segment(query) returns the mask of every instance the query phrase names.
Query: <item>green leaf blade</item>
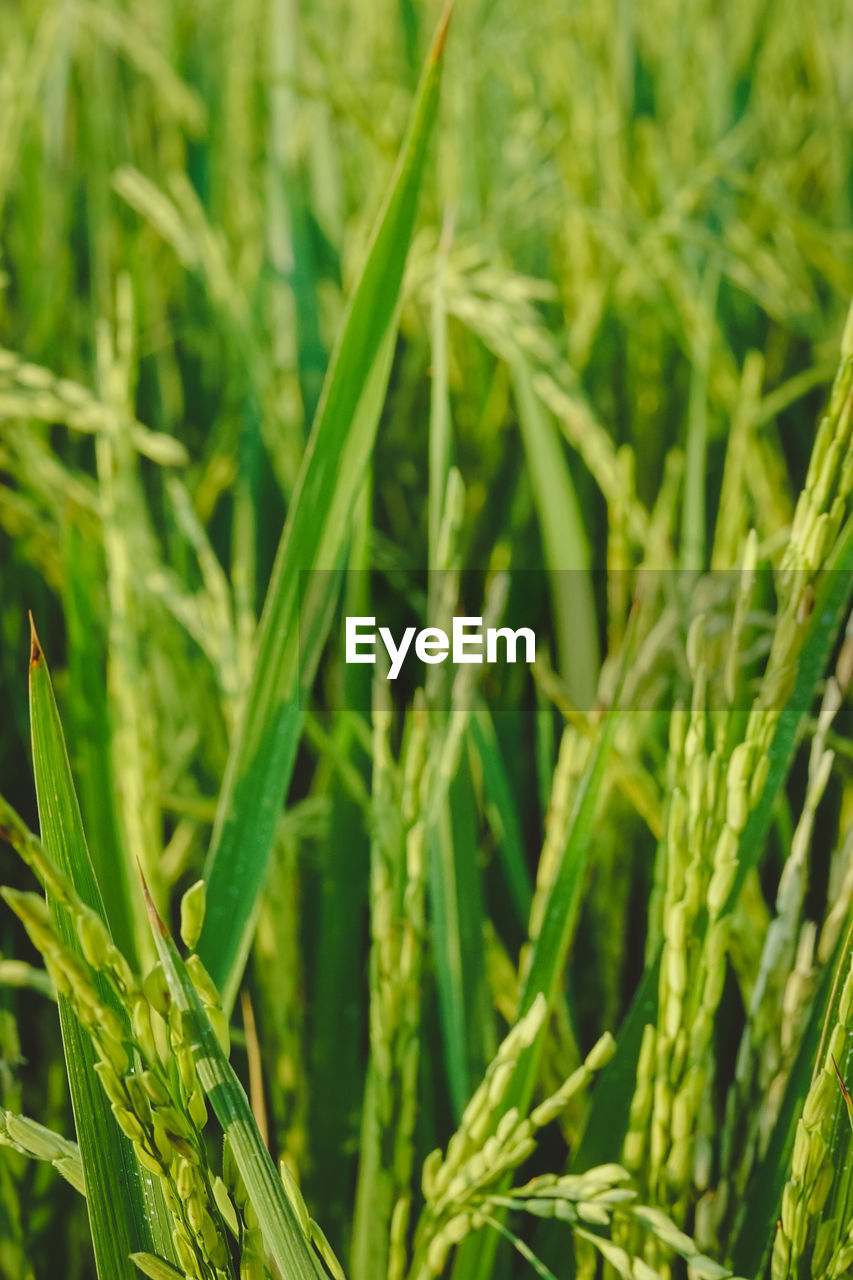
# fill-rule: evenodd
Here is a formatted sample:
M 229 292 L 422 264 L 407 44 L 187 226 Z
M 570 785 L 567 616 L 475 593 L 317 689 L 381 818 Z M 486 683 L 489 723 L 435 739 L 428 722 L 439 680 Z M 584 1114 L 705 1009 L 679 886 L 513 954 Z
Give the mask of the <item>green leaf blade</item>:
M 159 1188 L 139 1167 L 129 1142 L 119 1130 L 95 1070 L 93 1045 L 63 996 L 58 997 L 61 1030 L 77 1137 L 84 1171 L 87 1205 L 99 1280 L 134 1280 L 136 1273 L 130 1259 L 131 1252 L 154 1248 L 171 1254 L 170 1234 L 166 1225 L 166 1211 Z M 42 839 L 47 851 L 87 905 L 104 917 L 103 903 L 87 848 L 61 724 L 46 663 L 33 627 L 30 669 L 30 702 L 34 771 Z M 63 944 L 82 957 L 72 921 L 62 906 L 50 903 Z M 113 1000 L 103 984 L 99 993 L 106 1004 Z
M 207 864 L 208 913 L 199 951 L 230 1008 L 248 951 L 253 920 L 271 848 L 274 823 L 269 814 L 279 812 L 289 784 L 300 731 L 299 697 L 311 684 L 338 587 L 333 573 L 310 579 L 311 571 L 336 570 L 341 564 L 355 506 L 371 456 L 393 356 L 403 274 L 413 229 L 429 140 L 437 111 L 442 56 L 451 6 L 446 7 L 417 94 L 413 117 L 360 279 L 351 300 L 327 378 L 279 548 L 260 625 L 255 665 L 241 724 L 232 745 Z M 309 574 L 309 592 L 300 602 L 300 574 Z
M 511 372 L 518 417 L 542 539 L 551 592 L 559 670 L 575 703 L 585 712 L 592 704 L 596 693 L 600 663 L 595 607 L 590 570 L 590 551 L 579 504 L 556 424 L 534 390 L 529 366 L 519 351 L 512 364 Z

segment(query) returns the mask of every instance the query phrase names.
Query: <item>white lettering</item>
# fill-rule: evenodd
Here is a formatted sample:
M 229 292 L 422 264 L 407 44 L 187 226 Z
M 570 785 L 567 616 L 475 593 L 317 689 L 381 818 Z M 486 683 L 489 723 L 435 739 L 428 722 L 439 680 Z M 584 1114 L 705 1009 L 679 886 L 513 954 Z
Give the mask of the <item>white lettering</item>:
M 466 627 L 482 627 L 482 617 L 453 617 L 453 662 L 457 664 L 470 663 L 482 663 L 483 659 L 481 652 L 479 655 L 466 652 L 472 645 L 478 645 L 482 650 L 482 632 L 480 631 L 476 634 L 466 634 Z
M 535 634 L 531 628 L 522 627 L 515 631 L 509 628 L 488 628 L 486 639 L 486 662 L 491 663 L 498 662 L 497 651 L 498 638 L 503 638 L 506 642 L 506 662 L 513 665 L 517 660 L 517 643 L 520 637 L 524 637 L 525 653 L 525 660 L 529 665 L 535 661 L 536 651 L 536 641 Z
M 481 617 L 464 616 L 452 618 L 452 640 L 443 629 L 429 627 L 418 631 L 414 625 L 406 628 L 398 644 L 389 628 L 379 626 L 378 633 L 391 661 L 387 679 L 396 680 L 412 647 L 418 660 L 426 664 L 439 664 L 450 656 L 454 664 L 484 663 L 483 651 L 485 646 L 485 661 L 491 665 L 499 661 L 499 646 L 505 663 L 516 664 L 521 641 L 526 663 L 533 664 L 536 654 L 536 638 L 533 629 L 522 627 L 515 630 L 508 627 L 485 629 L 485 644 Z M 357 616 L 345 618 L 345 660 L 347 664 L 376 664 L 376 617 Z
M 375 617 L 358 616 L 354 617 L 347 616 L 345 620 L 345 660 L 347 664 L 375 664 L 376 660 L 375 653 L 359 653 L 359 647 L 368 644 L 372 645 L 375 641 L 375 632 L 364 633 L 360 631 L 360 627 L 375 625 Z
M 385 627 L 380 627 L 379 632 L 391 660 L 391 665 L 388 678 L 394 681 L 398 676 L 404 660 L 416 631 L 416 627 L 412 626 L 405 629 L 400 645 L 396 646 L 392 635 L 389 629 Z
M 419 660 L 425 663 L 434 664 L 443 662 L 447 656 L 449 648 L 449 643 L 447 635 L 443 630 L 436 628 L 426 628 L 418 633 L 415 646 L 415 653 Z

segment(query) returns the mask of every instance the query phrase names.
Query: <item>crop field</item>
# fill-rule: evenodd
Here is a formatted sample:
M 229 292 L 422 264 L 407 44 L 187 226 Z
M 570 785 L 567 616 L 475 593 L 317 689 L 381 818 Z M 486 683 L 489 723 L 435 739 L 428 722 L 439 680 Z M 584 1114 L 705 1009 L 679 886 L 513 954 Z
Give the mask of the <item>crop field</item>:
M 0 1280 L 840 1280 L 853 1272 L 853 7 L 838 0 L 455 0 L 0 0 Z

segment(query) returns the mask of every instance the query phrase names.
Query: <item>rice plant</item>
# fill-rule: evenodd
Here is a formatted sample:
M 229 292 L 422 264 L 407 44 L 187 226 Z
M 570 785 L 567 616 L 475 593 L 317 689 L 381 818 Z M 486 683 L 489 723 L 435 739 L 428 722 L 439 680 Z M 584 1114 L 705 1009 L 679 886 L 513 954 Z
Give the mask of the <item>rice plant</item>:
M 400 4 L 30 0 L 0 8 L 0 681 L 0 1275 L 5 1280 L 323 1280 L 839 1279 L 853 1270 L 853 859 L 849 693 L 853 678 L 853 155 L 853 17 L 833 0 L 689 4 Z

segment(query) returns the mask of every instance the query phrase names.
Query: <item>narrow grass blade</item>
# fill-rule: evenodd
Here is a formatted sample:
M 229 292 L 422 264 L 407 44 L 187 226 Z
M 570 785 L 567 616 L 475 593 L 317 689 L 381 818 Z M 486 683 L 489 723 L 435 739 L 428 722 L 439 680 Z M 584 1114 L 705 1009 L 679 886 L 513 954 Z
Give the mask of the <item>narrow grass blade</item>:
M 596 616 L 590 573 L 590 554 L 577 499 L 557 426 L 534 391 L 529 367 L 519 352 L 512 364 L 512 377 L 519 422 L 543 541 L 545 563 L 549 571 L 558 654 L 558 668 L 574 702 L 581 710 L 588 710 L 594 699 L 598 682 L 599 658 Z
M 319 1280 L 323 1272 L 297 1217 L 283 1184 L 257 1128 L 248 1099 L 216 1036 L 182 959 L 145 886 L 144 890 L 157 951 L 175 1006 L 182 1012 L 183 1028 L 194 1057 L 199 1079 L 227 1138 L 259 1223 L 265 1244 L 281 1275 L 289 1280 Z
M 271 259 L 279 273 L 288 275 L 296 312 L 297 364 L 302 400 L 308 421 L 314 418 L 328 357 L 322 339 L 318 301 L 320 277 L 316 226 L 313 219 L 310 158 L 294 158 L 293 137 L 299 126 L 298 97 L 292 86 L 297 76 L 302 38 L 300 8 L 281 0 L 275 0 L 268 11 L 271 74 L 268 95 L 269 129 L 267 183 L 268 244 Z M 323 145 L 316 136 L 319 120 L 313 119 L 311 133 L 315 153 Z
M 311 997 L 312 1029 L 310 1052 L 311 1087 L 309 1101 L 313 1159 L 305 1187 L 309 1198 L 324 1205 L 324 1228 L 342 1240 L 349 1234 L 351 1218 L 351 1199 L 358 1134 L 357 1119 L 365 1084 L 360 1036 L 367 998 L 361 963 L 364 925 L 366 916 L 370 850 L 364 817 L 358 802 L 341 786 L 333 787 L 329 835 L 320 876 L 318 912 L 312 956 L 315 979 Z M 357 513 L 354 539 L 343 605 L 346 615 L 361 616 L 369 614 L 368 576 L 370 495 L 367 491 Z M 345 715 L 333 741 L 337 759 L 351 769 L 366 790 L 367 756 L 359 748 L 354 723 Z M 370 696 L 370 667 L 349 664 L 343 671 L 346 706 L 367 706 Z
M 602 724 L 584 773 L 577 786 L 569 822 L 566 846 L 552 883 L 539 932 L 536 939 L 519 1006 L 519 1016 L 524 1016 L 540 991 L 545 994 L 551 1008 L 556 999 L 575 929 L 594 831 L 594 822 L 622 711 L 620 702 L 628 656 L 632 647 L 632 631 L 630 623 L 622 658 L 622 666 L 612 703 Z M 535 1067 L 529 1077 L 528 1089 L 532 1090 Z M 531 1064 L 535 1055 L 530 1054 L 521 1061 Z
M 526 862 L 520 821 L 509 777 L 501 753 L 495 726 L 487 706 L 481 702 L 477 707 L 471 721 L 471 739 L 482 766 L 486 806 L 492 810 L 491 825 L 496 832 L 499 854 L 510 894 L 520 922 L 524 928 L 529 917 L 532 900 L 530 874 Z
M 491 1017 L 491 999 L 486 985 L 483 936 L 484 908 L 477 853 L 477 836 L 468 771 L 464 766 L 450 784 L 449 793 L 429 836 L 430 905 L 437 984 L 451 1100 L 457 1124 L 494 1047 L 494 1030 Z
M 299 692 L 311 684 L 338 583 L 332 574 L 314 574 L 300 606 L 300 575 L 306 571 L 337 569 L 349 532 L 353 511 L 372 450 L 393 354 L 402 277 L 413 228 L 429 139 L 437 109 L 442 56 L 450 10 L 448 6 L 440 24 L 417 95 L 412 124 L 333 358 L 280 544 L 259 631 L 254 670 L 240 726 L 234 738 L 220 798 L 207 867 L 208 911 L 200 946 L 201 956 L 223 993 L 226 1008 L 231 1006 L 249 947 L 252 924 L 270 852 L 275 821 L 286 794 L 300 729 Z
M 708 267 L 703 284 L 703 304 L 698 313 L 697 331 L 695 335 L 688 413 L 687 436 L 685 454 L 685 491 L 682 524 L 681 564 L 683 569 L 699 571 L 705 567 L 706 519 L 705 499 L 707 460 L 709 366 L 714 328 L 714 313 L 720 273 L 715 264 Z
M 354 1280 L 369 1280 L 374 1275 L 383 1275 L 387 1267 L 388 1235 L 387 1227 L 391 1220 L 393 1211 L 393 1189 L 391 1179 L 382 1158 L 382 1152 L 378 1073 L 374 1062 L 369 1062 L 361 1115 L 361 1134 L 359 1152 L 358 1184 L 354 1208 L 350 1268 Z
M 452 450 L 450 408 L 448 385 L 448 322 L 445 293 L 445 279 L 449 233 L 447 222 L 439 244 L 431 313 L 431 349 L 432 371 L 430 405 L 429 446 L 428 527 L 429 569 L 438 568 L 438 545 Z
M 357 1117 L 364 1086 L 364 1064 L 359 1051 L 366 999 L 361 950 L 365 916 L 369 853 L 362 815 L 352 798 L 336 789 L 333 801 L 327 862 L 323 871 L 315 954 L 315 985 L 312 1003 L 311 1084 L 309 1103 L 311 1110 L 312 1159 L 306 1194 L 316 1193 L 317 1202 L 324 1205 L 324 1226 L 340 1240 L 349 1228 L 351 1194 L 357 1143 Z M 349 745 L 344 738 L 340 748 L 345 752 Z
M 171 1242 L 161 1193 L 149 1175 L 139 1169 L 130 1144 L 116 1125 L 108 1099 L 94 1071 L 94 1055 L 90 1040 L 63 997 L 58 1002 L 68 1077 L 78 1142 L 85 1175 L 88 1212 L 99 1280 L 132 1280 L 136 1273 L 128 1257 L 132 1251 L 152 1248 L 171 1257 Z M 104 917 L 103 905 L 86 844 L 63 735 L 47 665 L 33 629 L 30 669 L 30 699 L 34 769 L 42 840 L 49 855 L 70 880 L 85 903 Z M 66 947 L 82 955 L 72 921 L 60 906 L 51 904 L 59 933 Z M 107 1005 L 115 1002 L 104 984 L 99 993 Z
M 481 871 L 477 855 L 478 835 L 468 754 L 465 748 L 472 712 L 463 708 L 474 692 L 462 693 L 466 680 L 464 666 L 454 678 L 452 697 L 457 706 L 446 719 L 433 721 L 430 737 L 436 765 L 430 772 L 431 793 L 425 805 L 429 887 L 429 909 L 446 1067 L 452 1108 L 458 1123 L 495 1046 L 492 1001 L 486 979 L 484 932 L 485 911 Z M 464 493 L 458 471 L 451 471 L 442 521 L 440 562 L 446 556 L 446 565 L 455 565 Z M 496 622 L 505 600 L 501 578 L 494 579 L 483 612 Z M 436 618 L 444 617 L 452 605 L 435 599 Z M 451 568 L 443 586 L 455 579 L 455 571 Z
M 636 1082 L 637 1065 L 645 1026 L 656 1023 L 657 1014 L 660 961 L 659 955 L 645 971 L 619 1031 L 616 1052 L 597 1080 L 591 1108 L 579 1143 L 572 1155 L 570 1169 L 572 1173 L 581 1173 L 597 1165 L 618 1160 L 628 1127 L 630 1107 Z
M 104 574 L 92 545 L 82 536 L 72 514 L 66 529 L 66 587 L 64 600 L 68 639 L 69 685 L 67 707 L 71 740 L 75 746 L 75 768 L 91 856 L 113 940 L 132 965 L 136 959 L 136 942 L 126 862 L 121 849 L 115 799 L 115 783 L 111 749 L 110 720 L 105 686 L 101 674 L 103 659 L 98 622 L 93 604 L 91 582 Z

